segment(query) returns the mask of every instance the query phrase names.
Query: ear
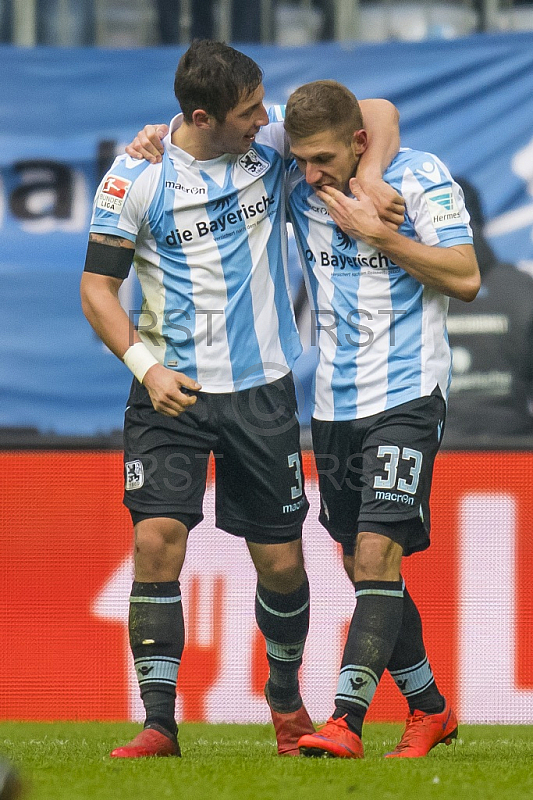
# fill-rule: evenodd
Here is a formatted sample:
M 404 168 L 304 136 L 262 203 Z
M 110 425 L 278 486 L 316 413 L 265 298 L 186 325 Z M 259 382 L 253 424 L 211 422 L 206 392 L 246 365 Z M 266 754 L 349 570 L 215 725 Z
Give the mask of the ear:
M 201 129 L 211 128 L 212 124 L 212 117 L 206 112 L 202 109 L 196 109 L 192 114 L 192 121 L 194 126 Z
M 359 156 L 364 153 L 367 148 L 368 144 L 368 138 L 367 133 L 365 129 L 361 129 L 354 132 L 352 140 L 352 148 L 354 155 Z

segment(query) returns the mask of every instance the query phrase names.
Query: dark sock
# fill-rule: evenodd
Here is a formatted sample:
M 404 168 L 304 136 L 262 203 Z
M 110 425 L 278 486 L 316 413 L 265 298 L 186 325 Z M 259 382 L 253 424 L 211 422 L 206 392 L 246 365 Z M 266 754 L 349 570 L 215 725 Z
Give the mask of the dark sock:
M 401 625 L 403 604 L 403 580 L 394 582 L 382 581 L 359 581 L 355 585 L 357 603 L 352 619 L 343 656 L 335 700 L 336 709 L 332 718 L 344 717 L 349 727 L 360 737 L 364 718 L 384 670 L 389 662 Z
M 270 706 L 276 711 L 286 713 L 297 710 L 302 702 L 299 690 L 298 672 L 302 662 L 302 657 L 309 626 L 309 586 L 307 578 L 299 588 L 287 595 L 271 591 L 257 583 L 255 610 L 257 624 L 265 639 L 270 672 L 267 687 Z
M 146 713 L 145 727 L 161 728 L 172 736 L 176 737 L 175 706 L 177 676 L 184 645 L 184 624 L 179 581 L 154 583 L 134 582 L 130 598 L 129 624 L 130 644 L 134 659 L 135 668 Z
M 407 589 L 405 587 L 402 625 L 395 646 L 387 667 L 396 684 L 407 700 L 411 714 L 416 710 L 432 714 L 441 712 L 445 705 L 445 700 L 438 690 L 425 650 L 422 632 L 422 624 L 419 612 Z

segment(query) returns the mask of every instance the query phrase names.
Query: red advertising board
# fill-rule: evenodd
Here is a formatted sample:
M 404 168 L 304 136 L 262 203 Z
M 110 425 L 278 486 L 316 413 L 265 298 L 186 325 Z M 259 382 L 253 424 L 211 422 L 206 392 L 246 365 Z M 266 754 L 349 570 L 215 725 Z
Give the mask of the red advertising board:
M 128 514 L 122 506 L 122 461 L 120 452 L 0 452 L 0 497 L 2 534 L 0 620 L 4 644 L 0 666 L 0 718 L 28 720 L 121 720 L 143 716 L 127 644 L 127 607 L 132 575 L 131 558 L 132 530 Z M 533 722 L 533 539 L 529 529 L 533 514 L 533 453 L 467 453 L 442 452 L 437 459 L 432 496 L 432 547 L 405 560 L 404 577 L 422 612 L 427 650 L 441 689 L 458 709 L 463 722 Z M 268 721 L 268 712 L 262 694 L 266 672 L 264 648 L 253 618 L 255 579 L 244 542 L 213 528 L 213 492 L 206 494 L 206 520 L 192 532 L 182 583 L 188 639 L 178 682 L 177 718 L 217 721 Z M 302 670 L 303 693 L 312 716 L 319 721 L 330 714 L 343 640 L 354 606 L 354 591 L 343 573 L 338 549 L 317 522 L 318 496 L 311 457 L 305 459 L 311 508 L 304 532 L 304 546 L 311 587 L 311 627 Z M 405 716 L 405 702 L 386 674 L 372 705 L 369 720 L 399 720 Z

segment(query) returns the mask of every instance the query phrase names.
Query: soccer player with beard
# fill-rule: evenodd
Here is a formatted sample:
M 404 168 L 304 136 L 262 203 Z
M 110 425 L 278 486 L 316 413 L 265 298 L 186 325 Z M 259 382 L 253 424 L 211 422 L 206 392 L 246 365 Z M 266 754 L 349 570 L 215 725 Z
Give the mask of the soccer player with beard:
M 299 739 L 302 755 L 363 758 L 362 729 L 364 718 L 384 670 L 388 669 L 410 706 L 406 727 L 398 746 L 386 757 L 423 757 L 435 746 L 457 736 L 457 717 L 437 688 L 424 646 L 420 615 L 400 576 L 403 557 L 428 548 L 430 526 L 429 503 L 433 464 L 442 436 L 451 363 L 446 331 L 448 296 L 471 302 L 479 290 L 480 278 L 462 193 L 442 162 L 432 154 L 402 148 L 382 176 L 405 199 L 406 216 L 398 232 L 382 222 L 373 203 L 358 181 L 359 164 L 368 144 L 358 101 L 347 88 L 333 81 L 319 81 L 302 86 L 289 97 L 284 121 L 294 159 L 288 174 L 288 206 L 302 259 L 311 308 L 317 321 L 319 357 L 314 386 L 312 430 L 321 497 L 320 521 L 343 549 L 345 570 L 354 584 L 357 601 L 343 655 L 332 717 L 321 730 Z M 339 467 L 331 469 L 331 457 Z

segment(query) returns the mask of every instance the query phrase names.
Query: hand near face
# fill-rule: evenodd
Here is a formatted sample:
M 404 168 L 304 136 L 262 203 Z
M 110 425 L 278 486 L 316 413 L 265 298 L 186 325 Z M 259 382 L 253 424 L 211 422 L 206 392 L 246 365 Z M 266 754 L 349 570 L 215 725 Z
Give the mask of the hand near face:
M 331 186 L 324 186 L 315 193 L 324 202 L 333 221 L 346 233 L 351 237 L 375 245 L 383 233 L 386 224 L 381 221 L 377 210 L 372 200 L 362 189 L 354 177 L 350 182 L 350 189 L 355 198 L 350 198 Z

